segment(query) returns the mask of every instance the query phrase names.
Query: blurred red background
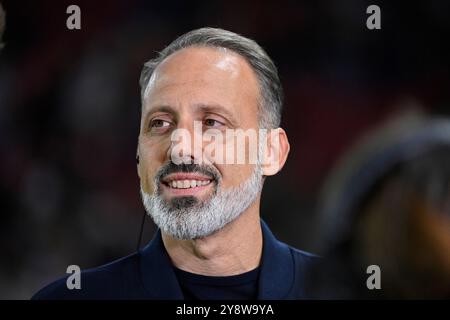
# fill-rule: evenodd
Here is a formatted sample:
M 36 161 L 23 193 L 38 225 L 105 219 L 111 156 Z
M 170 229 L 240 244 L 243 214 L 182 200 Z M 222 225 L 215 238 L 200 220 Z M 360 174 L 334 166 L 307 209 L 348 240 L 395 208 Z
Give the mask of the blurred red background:
M 450 37 L 449 3 L 442 1 L 410 1 L 405 4 L 377 1 L 382 13 L 382 30 L 367 30 L 366 25 L 368 1 L 212 1 L 172 1 L 157 2 L 138 0 L 97 2 L 89 1 L 2 1 L 7 14 L 6 46 L 0 53 L 0 174 L 1 205 L 0 236 L 0 298 L 29 298 L 39 287 L 64 274 L 68 264 L 90 268 L 130 253 L 135 249 L 143 208 L 141 204 L 134 157 L 139 127 L 140 103 L 138 80 L 143 63 L 178 36 L 194 28 L 209 26 L 224 28 L 250 37 L 263 46 L 278 66 L 286 97 L 282 124 L 290 137 L 291 153 L 286 166 L 279 175 L 267 181 L 263 194 L 262 215 L 279 239 L 306 250 L 314 251 L 320 241 L 315 235 L 317 228 L 314 212 L 318 191 L 333 163 L 363 133 L 398 112 L 415 108 L 427 113 L 448 115 L 450 102 L 449 51 L 445 44 Z M 66 9 L 71 3 L 81 7 L 81 30 L 68 30 Z M 150 239 L 155 227 L 147 223 L 145 242 Z

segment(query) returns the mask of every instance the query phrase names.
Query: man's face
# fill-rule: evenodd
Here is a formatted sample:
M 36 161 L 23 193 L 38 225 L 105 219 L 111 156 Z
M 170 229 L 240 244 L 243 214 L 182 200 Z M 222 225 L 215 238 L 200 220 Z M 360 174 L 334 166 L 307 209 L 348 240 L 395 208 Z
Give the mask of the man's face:
M 244 59 L 238 55 L 229 51 L 202 47 L 193 47 L 176 52 L 163 61 L 155 70 L 150 81 L 143 104 L 139 142 L 140 163 L 138 169 L 143 194 L 151 195 L 158 198 L 159 205 L 178 215 L 189 215 L 189 207 L 197 208 L 205 204 L 211 205 L 214 197 L 222 197 L 221 205 L 225 207 L 234 205 L 225 201 L 224 197 L 232 198 L 237 194 L 223 194 L 229 191 L 255 193 L 260 186 L 261 174 L 253 163 L 235 164 L 215 163 L 213 159 L 203 152 L 209 143 L 189 141 L 181 143 L 172 141 L 172 133 L 177 129 L 184 129 L 194 138 L 194 121 L 201 123 L 203 132 L 209 129 L 216 129 L 224 134 L 227 129 L 251 129 L 258 130 L 258 108 L 259 86 L 254 72 Z M 203 163 L 199 164 L 174 165 L 172 155 L 176 145 L 182 152 L 183 159 L 197 159 L 201 155 Z M 239 199 L 247 202 L 256 200 L 253 193 L 248 199 Z M 185 181 L 196 182 L 187 187 Z M 201 211 L 191 211 L 200 216 Z M 251 185 L 252 190 L 245 190 Z

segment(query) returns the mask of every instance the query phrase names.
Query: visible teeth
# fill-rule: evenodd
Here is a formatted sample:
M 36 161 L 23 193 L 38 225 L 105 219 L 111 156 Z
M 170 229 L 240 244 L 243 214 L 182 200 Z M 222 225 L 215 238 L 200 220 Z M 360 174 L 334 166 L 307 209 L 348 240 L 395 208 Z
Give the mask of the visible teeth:
M 184 189 L 188 188 L 192 188 L 206 185 L 210 183 L 210 180 L 174 180 L 168 183 L 170 187 L 175 188 Z

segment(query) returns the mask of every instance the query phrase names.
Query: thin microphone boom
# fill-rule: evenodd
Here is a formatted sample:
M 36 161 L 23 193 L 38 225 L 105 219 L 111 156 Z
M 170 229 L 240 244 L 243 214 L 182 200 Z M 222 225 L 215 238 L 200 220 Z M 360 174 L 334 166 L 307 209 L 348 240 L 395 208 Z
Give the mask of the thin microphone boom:
M 138 239 L 136 251 L 139 251 L 141 245 L 143 232 L 145 221 L 147 214 L 144 210 L 144 214 L 142 219 L 140 231 Z

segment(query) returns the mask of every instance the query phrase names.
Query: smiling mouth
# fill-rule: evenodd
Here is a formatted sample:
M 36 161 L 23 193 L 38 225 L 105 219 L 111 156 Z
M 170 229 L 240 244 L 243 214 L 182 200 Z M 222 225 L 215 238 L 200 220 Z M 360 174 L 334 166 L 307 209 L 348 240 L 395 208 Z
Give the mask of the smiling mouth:
M 178 195 L 188 194 L 192 192 L 195 192 L 207 189 L 214 182 L 214 178 L 206 175 L 192 172 L 188 173 L 180 172 L 182 173 L 174 173 L 170 174 L 162 179 L 161 182 L 171 193 Z
M 184 179 L 186 180 L 174 180 L 167 182 L 163 182 L 165 185 L 171 188 L 176 189 L 186 189 L 199 187 L 206 186 L 210 184 L 212 180 L 188 180 Z

